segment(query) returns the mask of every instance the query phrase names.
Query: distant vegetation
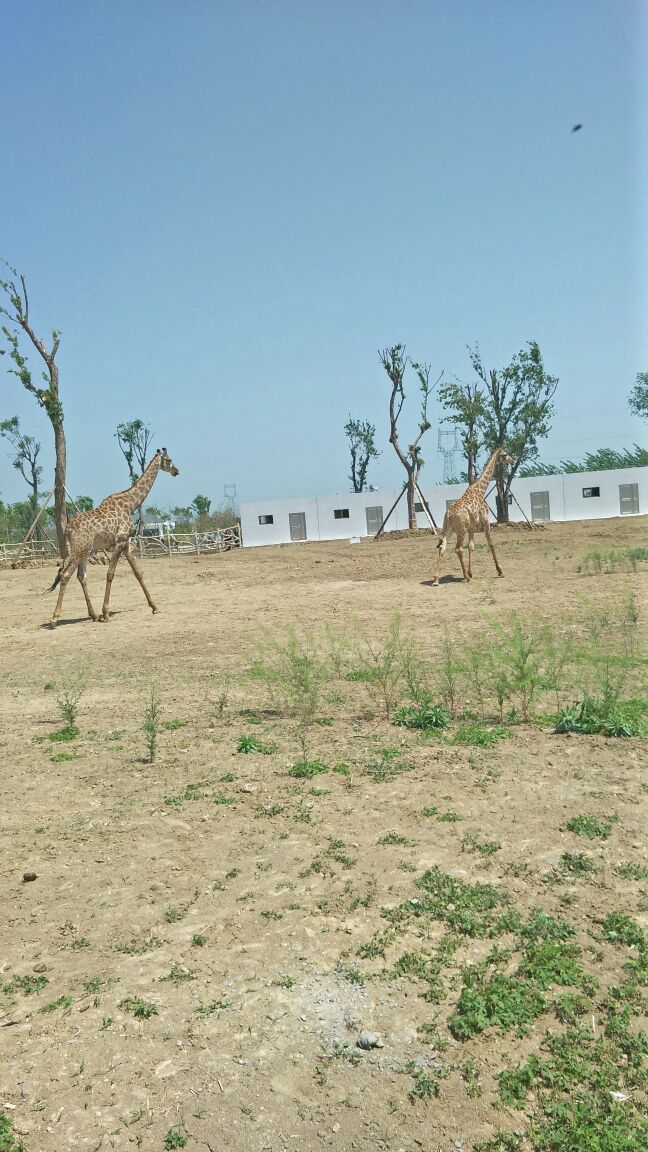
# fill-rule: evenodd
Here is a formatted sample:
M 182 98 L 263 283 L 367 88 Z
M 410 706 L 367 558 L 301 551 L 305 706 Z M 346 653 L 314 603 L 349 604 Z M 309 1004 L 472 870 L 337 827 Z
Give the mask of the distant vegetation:
M 520 477 L 528 477 L 588 472 L 648 466 L 648 450 L 642 448 L 635 444 L 633 449 L 626 449 L 619 451 L 609 448 L 602 448 L 592 453 L 588 453 L 582 461 L 562 461 L 557 465 L 553 465 L 536 462 L 530 464 L 520 469 Z

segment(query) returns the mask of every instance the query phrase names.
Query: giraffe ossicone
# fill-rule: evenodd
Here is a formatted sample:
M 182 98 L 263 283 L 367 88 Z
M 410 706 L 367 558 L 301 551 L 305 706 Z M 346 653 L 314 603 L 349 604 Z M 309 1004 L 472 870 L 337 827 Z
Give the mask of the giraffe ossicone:
M 485 500 L 485 492 L 499 461 L 513 465 L 513 460 L 503 447 L 499 447 L 492 454 L 479 478 L 470 485 L 464 494 L 447 509 L 444 519 L 441 539 L 438 545 L 438 556 L 432 585 L 438 585 L 443 558 L 447 545 L 448 538 L 454 533 L 456 538 L 456 545 L 455 549 L 461 565 L 464 581 L 469 582 L 472 578 L 472 556 L 474 549 L 474 536 L 476 532 L 484 532 L 499 577 L 503 574 L 496 555 L 490 531 L 488 506 Z M 467 537 L 469 551 L 467 568 L 464 560 L 463 546 Z
M 168 455 L 166 448 L 158 449 L 143 473 L 130 489 L 110 495 L 98 507 L 80 513 L 68 522 L 65 532 L 65 553 L 50 592 L 60 585 L 57 603 L 51 621 L 52 628 L 56 626 L 61 614 L 66 587 L 75 569 L 82 587 L 90 618 L 95 622 L 98 618 L 90 600 L 86 579 L 86 565 L 88 556 L 93 549 L 103 549 L 110 553 L 101 619 L 108 621 L 111 585 L 117 565 L 122 556 L 126 558 L 143 590 L 150 608 L 155 614 L 158 610 L 147 588 L 141 571 L 130 551 L 131 537 L 134 533 L 131 516 L 142 504 L 151 490 L 160 470 L 177 477 L 179 471 Z

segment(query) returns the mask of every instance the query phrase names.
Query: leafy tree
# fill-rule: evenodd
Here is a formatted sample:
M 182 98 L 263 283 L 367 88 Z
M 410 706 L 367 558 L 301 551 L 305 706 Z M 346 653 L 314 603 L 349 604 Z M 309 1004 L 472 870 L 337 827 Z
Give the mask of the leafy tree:
M 351 472 L 349 476 L 353 486 L 352 491 L 358 493 L 366 490 L 367 471 L 371 459 L 377 459 L 380 453 L 375 446 L 375 426 L 367 421 L 354 420 L 350 416 L 343 430 L 348 439 L 351 457 Z
M 132 485 L 143 473 L 146 466 L 149 450 L 153 437 L 150 427 L 141 420 L 137 419 L 132 421 L 122 423 L 118 425 L 115 435 L 128 467 L 129 475 Z M 143 510 L 141 506 L 138 511 L 140 528 L 143 522 Z
M 631 410 L 634 414 L 643 418 L 648 419 L 648 373 L 638 373 L 633 390 L 629 398 L 629 405 Z
M 554 409 L 553 400 L 559 379 L 550 375 L 545 370 L 539 345 L 532 341 L 514 357 L 505 369 L 485 369 L 477 346 L 468 349 L 473 368 L 483 387 L 484 397 L 480 426 L 484 448 L 490 453 L 500 446 L 505 448 L 514 461 L 512 465 L 498 465 L 495 475 L 497 491 L 497 522 L 508 522 L 509 511 L 508 500 L 512 482 L 522 465 L 534 459 L 538 451 L 538 440 L 548 435 Z
M 29 500 L 34 517 L 37 513 L 39 500 L 39 487 L 43 469 L 38 463 L 38 459 L 41 449 L 41 444 L 32 437 L 21 432 L 18 416 L 15 416 L 0 423 L 0 435 L 10 443 L 15 453 L 12 463 L 14 468 L 18 470 L 31 490 Z
M 211 500 L 206 496 L 197 494 L 192 502 L 191 507 L 197 517 L 208 516 L 211 508 Z
M 462 446 L 467 462 L 467 483 L 472 484 L 477 478 L 477 459 L 482 443 L 482 427 L 485 408 L 485 394 L 477 382 L 463 382 L 456 380 L 445 384 L 439 389 L 439 399 L 442 406 L 449 414 L 447 420 L 459 427 Z
M 58 367 L 55 362 L 60 343 L 60 331 L 52 330 L 52 347 L 48 349 L 32 328 L 29 315 L 29 301 L 24 277 L 5 264 L 8 271 L 8 279 L 0 279 L 0 290 L 4 303 L 0 303 L 0 315 L 6 317 L 11 327 L 3 324 L 2 329 L 8 348 L 0 350 L 4 354 L 7 350 L 15 366 L 10 372 L 18 377 L 25 388 L 32 393 L 49 418 L 54 434 L 55 456 L 54 501 L 56 531 L 59 550 L 63 557 L 65 542 L 65 529 L 67 520 L 65 503 L 66 447 L 63 406 L 60 397 Z M 44 388 L 37 386 L 33 381 L 26 357 L 21 350 L 21 335 L 32 344 L 44 362 L 45 368 L 42 374 L 45 384 Z
M 441 378 L 442 372 L 434 385 L 429 384 L 430 366 L 409 360 L 404 345 L 398 344 L 379 353 L 380 360 L 389 378 L 391 386 L 389 411 L 390 417 L 390 441 L 406 472 L 407 478 L 407 500 L 409 529 L 417 530 L 415 507 L 415 487 L 423 462 L 419 446 L 422 437 L 431 426 L 427 416 L 427 405 L 432 390 Z M 412 367 L 418 379 L 421 395 L 421 410 L 418 435 L 405 451 L 400 444 L 398 434 L 398 422 L 405 401 L 404 378 L 408 364 Z

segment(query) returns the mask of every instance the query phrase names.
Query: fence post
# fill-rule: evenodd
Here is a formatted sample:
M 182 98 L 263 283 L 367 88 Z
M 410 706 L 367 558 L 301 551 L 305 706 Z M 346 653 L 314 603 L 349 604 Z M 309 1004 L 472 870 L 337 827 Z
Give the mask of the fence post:
M 171 539 L 170 534 L 167 530 L 167 545 L 168 555 L 171 556 Z
M 196 551 L 198 554 L 200 553 L 199 538 L 198 532 L 194 532 L 195 544 Z

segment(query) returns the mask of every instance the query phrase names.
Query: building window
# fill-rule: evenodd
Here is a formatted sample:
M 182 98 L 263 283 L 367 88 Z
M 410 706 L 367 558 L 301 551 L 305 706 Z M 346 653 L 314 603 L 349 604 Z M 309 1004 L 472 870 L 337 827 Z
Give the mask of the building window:
M 594 487 L 586 487 L 582 489 L 582 494 L 584 498 L 600 497 L 600 486 Z
M 340 509 L 334 509 L 334 519 L 349 519 L 349 508 L 342 508 Z
M 259 525 L 266 525 L 274 523 L 274 518 L 272 514 L 268 514 L 264 515 L 259 515 L 258 519 Z
M 415 502 L 414 507 L 415 513 L 422 513 L 424 509 L 423 506 L 422 502 Z
M 620 515 L 639 514 L 639 497 L 638 484 L 621 484 L 619 487 Z

